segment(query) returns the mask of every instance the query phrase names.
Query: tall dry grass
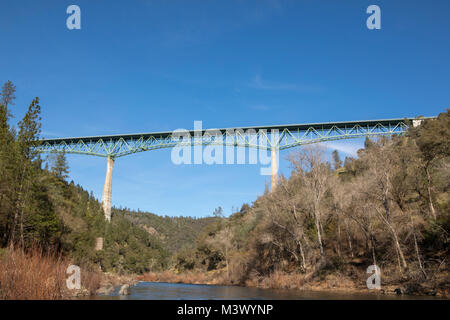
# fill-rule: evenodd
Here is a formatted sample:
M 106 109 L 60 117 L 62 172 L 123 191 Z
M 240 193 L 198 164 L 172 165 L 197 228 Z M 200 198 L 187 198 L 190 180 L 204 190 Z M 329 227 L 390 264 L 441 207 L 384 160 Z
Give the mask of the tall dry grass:
M 224 279 L 223 275 L 217 272 L 207 272 L 186 271 L 182 273 L 177 273 L 171 270 L 168 270 L 160 272 L 152 272 L 141 275 L 136 278 L 140 281 L 159 282 L 179 283 L 196 284 L 208 284 L 212 285 L 223 284 L 230 284 Z
M 42 300 L 69 299 L 76 293 L 66 287 L 66 279 L 70 276 L 66 274 L 67 267 L 72 264 L 69 259 L 59 254 L 52 254 L 35 247 L 26 251 L 20 249 L 8 248 L 2 250 L 0 258 L 0 299 L 23 300 Z M 92 294 L 100 286 L 101 275 L 97 272 L 82 269 L 81 274 L 81 279 L 83 290 Z

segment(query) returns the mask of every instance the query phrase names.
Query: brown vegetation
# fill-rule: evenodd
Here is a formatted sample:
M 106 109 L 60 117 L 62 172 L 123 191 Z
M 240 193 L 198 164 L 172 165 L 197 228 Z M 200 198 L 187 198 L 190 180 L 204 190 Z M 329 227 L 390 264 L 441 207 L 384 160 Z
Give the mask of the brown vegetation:
M 137 280 L 141 281 L 156 282 L 180 283 L 197 284 L 205 284 L 212 285 L 223 284 L 227 284 L 224 276 L 220 276 L 220 272 L 212 272 L 208 273 L 197 271 L 188 271 L 180 273 L 175 272 L 171 270 L 165 270 L 167 271 L 156 272 L 152 272 L 137 276 Z
M 88 294 L 92 294 L 98 289 L 101 277 L 101 273 L 82 268 L 81 277 L 82 290 L 76 292 L 67 289 L 66 279 L 70 276 L 66 274 L 67 267 L 72 264 L 68 259 L 60 255 L 51 254 L 38 248 L 34 248 L 26 251 L 19 249 L 8 248 L 1 251 L 0 260 L 0 299 L 27 300 L 34 300 L 41 299 L 46 300 L 65 299 L 69 299 L 78 293 Z
M 450 234 L 449 162 L 450 158 L 450 112 L 446 111 L 434 120 L 428 120 L 418 127 L 410 129 L 406 136 L 383 137 L 377 140 L 366 139 L 365 148 L 358 151 L 358 158 L 346 158 L 343 167 L 336 151 L 333 155 L 334 165 L 326 160 L 324 149 L 316 145 L 303 147 L 289 157 L 293 170 L 289 179 L 281 176 L 276 189 L 261 196 L 250 206 L 244 206 L 240 211 L 208 228 L 198 237 L 196 247 L 179 252 L 176 258 L 177 270 L 199 271 L 225 270 L 227 283 L 241 285 L 256 285 L 266 287 L 346 287 L 351 282 L 355 288 L 365 288 L 367 276 L 366 267 L 376 264 L 381 270 L 384 289 L 391 286 L 404 287 L 402 292 L 422 294 L 436 294 L 448 291 L 450 286 L 448 261 Z

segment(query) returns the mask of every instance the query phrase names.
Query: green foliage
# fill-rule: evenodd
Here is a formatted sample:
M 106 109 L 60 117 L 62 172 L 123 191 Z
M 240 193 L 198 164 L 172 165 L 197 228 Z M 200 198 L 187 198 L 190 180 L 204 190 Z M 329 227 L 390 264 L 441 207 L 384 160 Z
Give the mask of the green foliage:
M 52 173 L 59 179 L 64 180 L 68 178 L 69 170 L 69 168 L 66 160 L 65 153 L 59 153 L 55 155 L 53 155 L 53 164 L 51 170 Z
M 178 217 L 160 216 L 147 212 L 135 211 L 127 209 L 121 209 L 113 208 L 112 211 L 113 215 L 121 215 L 127 219 L 135 225 L 143 227 L 150 233 L 158 237 L 170 253 L 174 254 L 178 251 L 186 247 L 192 247 L 199 233 L 207 226 L 214 223 L 217 219 L 213 217 L 200 218 L 186 217 Z
M 120 273 L 128 272 L 141 273 L 161 270 L 167 267 L 169 260 L 169 253 L 164 248 L 160 240 L 156 237 L 150 234 L 144 229 L 131 223 L 124 215 L 117 214 L 112 217 L 111 224 L 107 226 L 105 241 L 105 248 L 99 259 L 102 269 L 106 271 L 114 271 Z
M 39 99 L 35 98 L 30 105 L 24 117 L 18 124 L 18 130 L 9 126 L 8 121 L 10 116 L 7 106 L 14 105 L 15 86 L 8 81 L 2 88 L 0 106 L 0 247 L 4 247 L 11 243 L 26 248 L 37 244 L 47 250 L 58 250 L 71 257 L 76 264 L 90 265 L 97 264 L 107 271 L 142 273 L 152 270 L 160 270 L 168 266 L 170 255 L 159 237 L 151 234 L 141 226 L 133 223 L 133 219 L 122 214 L 115 214 L 110 225 L 104 221 L 104 214 L 100 204 L 94 197 L 80 187 L 66 181 L 69 170 L 64 154 L 51 155 L 47 160 L 51 163 L 51 168 L 42 169 L 42 161 L 33 148 L 39 139 L 41 124 Z M 95 243 L 98 236 L 105 239 L 104 250 L 95 251 Z
M 426 162 L 430 162 L 437 158 L 448 157 L 450 156 L 450 143 L 449 139 L 450 133 L 450 109 L 447 109 L 447 112 L 441 113 L 436 120 L 427 120 L 420 126 L 409 130 L 408 135 L 414 139 L 421 153 L 421 155 Z
M 15 96 L 16 88 L 11 81 L 7 81 L 2 87 L 2 89 L 0 95 L 0 106 L 3 106 L 6 118 L 12 117 L 11 116 L 9 109 L 8 111 L 8 106 L 10 105 L 14 105 Z

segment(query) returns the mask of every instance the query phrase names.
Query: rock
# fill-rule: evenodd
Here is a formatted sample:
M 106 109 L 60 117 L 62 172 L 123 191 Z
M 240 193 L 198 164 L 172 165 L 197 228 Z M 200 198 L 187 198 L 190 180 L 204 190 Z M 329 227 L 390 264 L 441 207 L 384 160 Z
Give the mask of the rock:
M 114 291 L 114 287 L 111 283 L 107 283 L 107 284 L 101 286 L 96 292 L 97 295 L 107 295 L 113 291 Z
M 436 296 L 438 292 L 436 291 L 438 290 L 432 289 L 428 291 L 426 291 L 426 293 L 427 295 L 432 296 Z
M 130 286 L 135 286 L 140 282 L 138 280 L 134 279 L 133 279 L 129 281 Z
M 80 297 L 89 296 L 90 294 L 89 290 L 85 289 L 87 288 L 82 287 L 81 289 L 77 290 L 73 293 L 73 297 Z
M 120 289 L 118 294 L 121 295 L 129 295 L 130 293 L 130 289 L 129 291 L 130 286 L 129 284 L 125 284 L 123 285 L 122 285 Z

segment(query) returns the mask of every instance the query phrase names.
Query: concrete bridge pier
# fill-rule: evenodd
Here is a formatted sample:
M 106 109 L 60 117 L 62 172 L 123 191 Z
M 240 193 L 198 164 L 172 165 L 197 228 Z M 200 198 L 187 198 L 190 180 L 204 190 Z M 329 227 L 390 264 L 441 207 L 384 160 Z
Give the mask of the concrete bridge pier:
M 271 163 L 272 172 L 271 179 L 271 191 L 273 191 L 276 189 L 277 185 L 278 172 L 277 157 L 277 153 L 278 149 L 276 148 L 272 148 L 271 151 L 271 158 L 272 156 Z
M 105 216 L 105 220 L 109 222 L 111 221 L 111 207 L 112 185 L 112 175 L 114 163 L 114 159 L 108 155 L 107 160 L 107 168 L 104 186 L 102 197 L 102 205 L 104 212 Z

